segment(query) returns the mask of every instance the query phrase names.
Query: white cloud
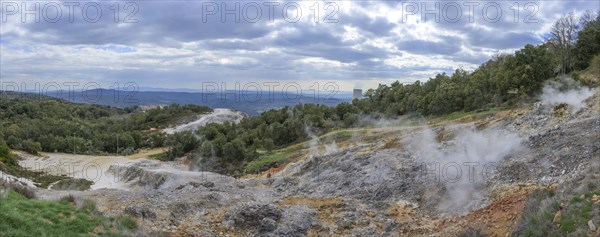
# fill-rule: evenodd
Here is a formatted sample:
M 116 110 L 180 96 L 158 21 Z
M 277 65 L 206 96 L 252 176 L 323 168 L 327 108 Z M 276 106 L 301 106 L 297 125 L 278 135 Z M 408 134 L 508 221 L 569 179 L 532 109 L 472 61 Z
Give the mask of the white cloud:
M 333 9 L 323 10 L 326 2 L 320 2 L 319 23 L 315 23 L 314 1 L 300 1 L 303 14 L 301 20 L 295 23 L 289 23 L 276 14 L 275 20 L 269 22 L 267 12 L 263 11 L 262 20 L 256 23 L 240 22 L 221 23 L 218 15 L 203 23 L 201 2 L 176 2 L 153 1 L 139 3 L 138 24 L 114 23 L 109 10 L 98 23 L 88 23 L 79 18 L 74 22 L 36 22 L 21 23 L 20 15 L 10 15 L 0 28 L 0 76 L 3 81 L 31 81 L 35 82 L 60 81 L 99 81 L 102 86 L 117 82 L 135 81 L 143 87 L 179 88 L 196 85 L 203 81 L 293 81 L 310 86 L 314 81 L 338 81 L 342 90 L 350 90 L 354 85 L 373 86 L 398 80 L 402 82 L 422 81 L 441 72 L 451 72 L 453 68 L 461 67 L 472 70 L 498 52 L 511 52 L 528 43 L 537 44 L 556 18 L 571 10 L 579 14 L 587 9 L 597 10 L 598 5 L 591 1 L 545 1 L 535 2 L 539 8 L 535 16 L 539 23 L 515 23 L 509 7 L 512 3 L 500 2 L 504 12 L 502 21 L 491 23 L 482 20 L 480 12 L 475 11 L 475 23 L 468 22 L 468 15 L 464 14 L 460 23 L 423 21 L 419 15 L 408 17 L 408 22 L 403 22 L 402 5 L 398 2 L 373 1 L 369 2 L 338 1 L 339 11 L 335 16 L 339 23 L 323 23 L 323 18 Z M 520 19 L 527 13 L 521 6 Z

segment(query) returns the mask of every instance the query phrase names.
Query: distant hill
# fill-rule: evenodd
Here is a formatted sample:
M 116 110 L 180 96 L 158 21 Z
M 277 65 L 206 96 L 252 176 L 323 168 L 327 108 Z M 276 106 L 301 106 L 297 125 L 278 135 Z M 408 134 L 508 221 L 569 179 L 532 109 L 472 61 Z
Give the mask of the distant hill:
M 350 102 L 352 98 L 351 92 L 340 92 L 332 96 L 325 95 L 321 95 L 318 100 L 314 98 L 313 91 L 308 92 L 302 95 L 288 93 L 290 94 L 285 95 L 280 92 L 276 92 L 269 95 L 268 91 L 240 93 L 236 91 L 227 91 L 223 93 L 180 92 L 168 91 L 139 91 L 135 92 L 104 89 L 95 89 L 93 90 L 72 92 L 70 95 L 68 91 L 52 91 L 45 94 L 49 96 L 62 99 L 73 102 L 82 103 L 106 105 L 120 108 L 131 107 L 141 105 L 166 105 L 175 103 L 183 105 L 188 104 L 201 105 L 216 108 L 226 108 L 238 110 L 251 115 L 257 115 L 264 111 L 299 104 L 316 103 L 334 106 L 342 102 Z

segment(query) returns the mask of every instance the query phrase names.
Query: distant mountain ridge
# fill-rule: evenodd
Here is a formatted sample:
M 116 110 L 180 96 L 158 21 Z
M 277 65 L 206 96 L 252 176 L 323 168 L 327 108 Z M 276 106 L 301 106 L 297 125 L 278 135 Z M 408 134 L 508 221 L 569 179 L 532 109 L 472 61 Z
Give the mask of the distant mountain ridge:
M 342 102 L 350 102 L 352 98 L 352 92 L 339 92 L 332 96 L 323 95 L 315 99 L 313 94 L 307 95 L 309 93 L 298 94 L 290 93 L 284 94 L 279 91 L 269 93 L 268 91 L 251 91 L 243 92 L 230 90 L 218 93 L 187 92 L 165 91 L 129 91 L 106 89 L 94 89 L 85 91 L 48 91 L 45 95 L 77 103 L 98 104 L 121 108 L 132 107 L 142 105 L 167 105 L 175 103 L 183 105 L 190 104 L 207 106 L 213 108 L 226 108 L 241 111 L 250 115 L 257 115 L 264 111 L 280 108 L 286 106 L 293 106 L 297 104 L 316 103 L 331 106 L 335 106 Z

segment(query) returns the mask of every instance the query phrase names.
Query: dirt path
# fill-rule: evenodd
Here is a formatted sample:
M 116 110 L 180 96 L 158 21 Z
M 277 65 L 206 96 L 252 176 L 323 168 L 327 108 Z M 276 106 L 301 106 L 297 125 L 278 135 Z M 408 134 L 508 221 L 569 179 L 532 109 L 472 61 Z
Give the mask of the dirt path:
M 168 149 L 165 147 L 160 147 L 162 148 L 144 149 L 140 150 L 138 153 L 127 156 L 128 159 L 132 159 L 133 160 L 143 158 L 151 158 L 148 156 L 158 154 L 166 151 Z

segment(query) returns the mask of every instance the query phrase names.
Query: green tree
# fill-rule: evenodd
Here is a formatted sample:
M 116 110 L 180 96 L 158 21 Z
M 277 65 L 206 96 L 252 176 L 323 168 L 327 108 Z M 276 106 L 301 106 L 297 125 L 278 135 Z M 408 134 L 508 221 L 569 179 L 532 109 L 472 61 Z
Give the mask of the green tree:
M 11 154 L 10 149 L 6 143 L 2 140 L 0 138 L 0 162 L 1 162 L 7 165 L 16 165 L 17 163 L 17 161 L 15 160 L 13 155 Z
M 343 117 L 343 121 L 345 126 L 348 127 L 350 127 L 354 125 L 358 120 L 359 116 L 356 114 L 349 112 L 347 112 Z
M 22 150 L 35 155 L 39 154 L 39 151 L 41 151 L 41 146 L 39 142 L 37 142 L 30 140 L 26 140 L 22 142 Z
M 600 54 L 600 14 L 596 14 L 595 18 L 591 17 L 593 16 L 588 17 L 592 20 L 582 20 L 583 29 L 578 33 L 578 39 L 574 47 L 575 63 L 575 68 L 580 70 L 584 69 L 588 67 L 591 60 L 594 56 Z
M 272 139 L 270 138 L 266 138 L 262 140 L 262 147 L 268 151 L 269 152 L 271 152 L 274 148 L 274 143 Z
M 534 46 L 529 44 L 515 53 L 516 66 L 513 70 L 515 71 L 516 75 L 514 83 L 516 87 L 524 93 L 531 95 L 540 89 L 544 81 L 551 78 L 553 76 L 552 69 L 553 68 L 552 59 L 547 48 L 543 45 L 539 46 Z
M 243 142 L 238 139 L 236 139 L 232 141 L 225 144 L 223 148 L 223 158 L 227 161 L 241 161 L 245 159 L 245 151 Z
M 205 140 L 207 141 L 202 142 L 202 143 L 198 151 L 202 157 L 211 157 L 215 155 L 214 149 L 213 145 L 211 141 Z

